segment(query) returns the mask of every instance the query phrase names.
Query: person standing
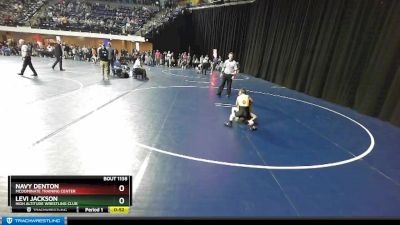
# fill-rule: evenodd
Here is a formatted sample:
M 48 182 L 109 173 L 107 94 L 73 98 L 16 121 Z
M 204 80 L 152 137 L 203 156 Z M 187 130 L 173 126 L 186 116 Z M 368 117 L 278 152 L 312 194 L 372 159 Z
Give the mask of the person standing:
M 184 52 L 181 57 L 182 58 L 181 63 L 182 69 L 186 69 L 188 64 L 188 56 L 186 52 Z
M 105 45 L 103 44 L 101 48 L 99 50 L 100 65 L 102 72 L 103 80 L 108 81 L 109 79 L 109 54 L 107 50 Z
M 171 66 L 172 55 L 169 50 L 166 56 L 167 67 L 171 67 Z
M 211 74 L 215 69 L 216 71 L 216 68 L 218 64 L 218 58 L 215 56 L 212 61 L 211 68 Z
M 202 74 L 205 75 L 206 75 L 208 69 L 210 65 L 209 58 L 207 54 L 203 59 L 202 63 L 201 61 L 202 65 Z
M 22 38 L 21 40 L 20 38 L 19 43 L 21 46 L 21 54 L 23 61 L 23 66 L 21 72 L 17 74 L 19 75 L 23 75 L 25 70 L 28 65 L 34 74 L 32 75 L 34 76 L 38 76 L 38 75 L 33 66 L 31 61 L 32 47 L 25 44 L 25 42 Z
M 158 49 L 157 51 L 156 49 L 155 57 L 156 61 L 156 65 L 159 66 L 160 64 L 161 58 L 161 54 Z
M 116 56 L 115 55 L 115 50 L 112 46 L 111 42 L 108 42 L 108 46 L 107 48 L 108 54 L 109 66 L 109 70 L 108 68 L 109 72 L 111 69 L 113 76 L 115 76 L 114 71 L 113 69 Z
M 233 54 L 231 51 L 228 56 L 229 58 L 223 63 L 220 78 L 221 76 L 222 80 L 221 84 L 218 89 L 217 95 L 220 96 L 221 96 L 223 90 L 225 85 L 226 82 L 227 84 L 227 96 L 230 97 L 231 91 L 232 81 L 233 77 L 237 74 L 238 70 L 237 63 L 234 59 L 233 61 Z
M 54 53 L 56 60 L 54 64 L 52 66 L 53 71 L 58 62 L 59 64 L 60 71 L 64 71 L 63 67 L 62 66 L 62 62 L 63 52 L 60 42 L 61 44 L 61 40 L 59 39 L 58 39 L 54 49 Z
M 92 54 L 90 59 L 87 59 L 90 61 L 91 59 L 94 64 L 96 64 L 97 60 L 98 60 L 97 55 L 98 50 L 94 47 L 93 46 L 91 50 Z

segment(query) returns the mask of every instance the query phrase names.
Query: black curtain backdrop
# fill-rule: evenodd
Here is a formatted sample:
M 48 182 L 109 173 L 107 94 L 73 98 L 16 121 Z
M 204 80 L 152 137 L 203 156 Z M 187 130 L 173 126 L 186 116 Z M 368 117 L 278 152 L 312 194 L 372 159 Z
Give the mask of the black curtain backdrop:
M 169 30 L 183 29 L 190 40 L 186 44 L 192 46 L 193 50 L 211 55 L 211 49 L 217 48 L 224 57 L 230 51 L 234 51 L 241 66 L 241 71 L 283 86 L 317 97 L 352 108 L 362 113 L 384 119 L 400 127 L 400 0 L 259 0 L 251 4 L 192 11 L 192 15 L 186 15 L 184 20 L 189 22 L 184 27 L 171 25 Z M 155 37 L 155 47 L 159 43 Z M 164 35 L 162 39 L 169 39 Z
M 212 9 L 194 10 L 192 14 L 194 33 L 194 38 L 193 42 L 194 48 L 199 54 L 208 54 L 211 58 L 212 54 L 212 49 L 218 49 L 218 55 L 221 55 L 225 60 L 229 52 L 234 52 L 236 60 L 241 64 L 242 56 L 244 53 L 246 39 L 250 16 L 251 4 L 244 5 L 225 7 L 219 7 Z
M 249 17 L 252 4 L 245 5 L 213 8 L 209 9 L 195 10 L 188 12 L 181 16 L 172 23 L 167 25 L 159 30 L 159 35 L 153 32 L 151 40 L 154 49 L 167 50 L 171 50 L 175 52 L 181 52 L 188 51 L 190 46 L 190 52 L 198 56 L 208 54 L 210 58 L 212 55 L 212 49 L 218 49 L 218 54 L 225 59 L 230 51 L 236 54 L 235 58 L 240 62 L 241 56 L 244 52 L 245 44 L 247 33 Z
M 192 23 L 192 18 L 190 14 L 185 13 L 177 18 L 172 22 L 165 24 L 157 30 L 155 30 L 150 34 L 146 37 L 149 41 L 153 43 L 153 49 L 155 50 L 168 51 L 172 51 L 176 53 L 188 52 L 192 41 L 194 36 L 193 28 Z

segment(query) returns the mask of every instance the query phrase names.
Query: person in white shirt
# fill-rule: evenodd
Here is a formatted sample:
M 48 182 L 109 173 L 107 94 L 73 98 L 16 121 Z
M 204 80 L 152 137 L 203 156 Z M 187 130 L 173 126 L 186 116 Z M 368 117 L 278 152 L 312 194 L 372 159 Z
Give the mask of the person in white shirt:
M 228 56 L 230 58 L 223 63 L 222 68 L 221 74 L 220 76 L 222 79 L 221 85 L 219 86 L 217 94 L 219 96 L 221 96 L 223 90 L 226 82 L 227 84 L 227 96 L 230 97 L 231 91 L 232 81 L 233 77 L 238 73 L 237 61 L 233 60 L 233 54 L 231 51 Z
M 50 45 L 47 46 L 47 51 L 49 52 L 53 52 L 53 47 Z
M 31 60 L 32 49 L 30 46 L 26 45 L 24 40 L 20 38 L 19 43 L 21 46 L 21 53 L 23 61 L 23 66 L 21 72 L 17 74 L 19 75 L 23 75 L 25 70 L 27 66 L 29 66 L 33 73 L 32 77 L 33 76 L 38 76 L 38 75 L 33 66 Z
M 167 67 L 171 67 L 172 55 L 169 50 L 166 56 Z
M 137 78 L 137 75 L 142 75 L 143 77 L 143 79 L 148 80 L 147 74 L 145 69 L 143 68 L 142 67 L 141 62 L 139 57 L 137 57 L 133 66 L 133 77 Z
M 231 115 L 230 113 L 229 121 L 224 124 L 224 125 L 228 127 L 232 127 L 232 123 L 235 118 L 244 122 L 247 122 L 248 125 L 250 130 L 256 130 L 257 128 L 255 125 L 255 121 L 257 117 L 252 111 L 253 99 L 248 95 L 246 90 L 242 87 L 239 91 L 238 96 L 236 102 L 236 106 L 232 108 Z

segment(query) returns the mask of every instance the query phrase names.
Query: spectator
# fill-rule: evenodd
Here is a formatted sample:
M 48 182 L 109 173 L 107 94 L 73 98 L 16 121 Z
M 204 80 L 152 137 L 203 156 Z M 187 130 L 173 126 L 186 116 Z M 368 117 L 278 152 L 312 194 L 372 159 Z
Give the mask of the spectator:
M 102 72 L 103 80 L 108 81 L 109 79 L 109 72 L 110 74 L 109 67 L 109 54 L 107 50 L 105 45 L 103 44 L 101 48 L 99 50 L 100 65 Z
M 142 75 L 143 77 L 143 79 L 148 80 L 147 74 L 145 69 L 142 67 L 141 62 L 139 56 L 138 59 L 137 57 L 133 66 L 133 73 L 134 73 L 133 77 L 137 77 L 138 75 Z
M 115 50 L 112 46 L 111 42 L 108 42 L 108 48 L 107 46 L 108 53 L 109 65 L 111 68 L 111 69 L 113 76 L 115 76 L 113 68 L 114 67 L 115 55 Z
M 58 62 L 59 64 L 60 71 L 64 71 L 63 66 L 62 68 L 62 63 L 63 53 L 61 45 L 60 46 L 61 41 L 62 40 L 58 39 L 54 49 L 54 53 L 56 60 L 54 64 L 53 63 L 52 68 L 54 71 L 54 68 L 57 64 Z

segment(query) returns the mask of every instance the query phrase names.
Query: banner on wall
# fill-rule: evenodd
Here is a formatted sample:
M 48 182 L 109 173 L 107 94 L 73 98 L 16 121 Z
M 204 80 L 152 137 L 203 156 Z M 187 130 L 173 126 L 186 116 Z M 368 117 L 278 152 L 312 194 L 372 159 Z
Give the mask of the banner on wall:
M 217 53 L 217 49 L 213 49 L 213 57 L 216 58 L 218 57 Z
M 197 6 L 200 2 L 200 0 L 190 0 L 191 5 L 193 6 Z
M 140 47 L 139 42 L 136 42 L 136 50 L 139 51 L 140 51 Z
M 35 34 L 34 38 L 36 42 L 42 42 L 43 40 L 43 39 L 41 35 L 42 34 Z

